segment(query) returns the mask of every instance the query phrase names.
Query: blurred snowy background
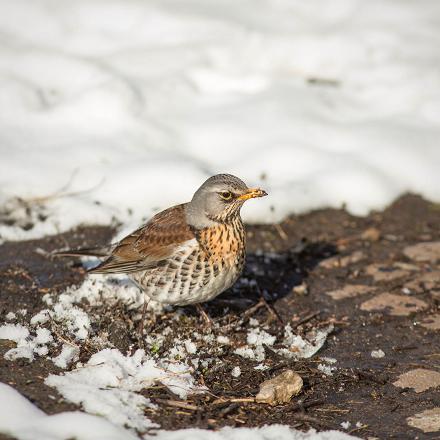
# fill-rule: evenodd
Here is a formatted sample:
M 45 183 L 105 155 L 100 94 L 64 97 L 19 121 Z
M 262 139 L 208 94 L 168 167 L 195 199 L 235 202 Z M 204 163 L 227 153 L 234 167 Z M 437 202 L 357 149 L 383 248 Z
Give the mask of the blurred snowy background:
M 0 2 L 0 202 L 11 226 L 0 225 L 2 239 L 18 239 L 62 231 L 81 223 L 108 224 L 113 218 L 135 224 L 162 208 L 188 200 L 205 178 L 220 171 L 234 173 L 251 185 L 262 185 L 271 196 L 245 207 L 244 216 L 248 222 L 275 222 L 292 212 L 302 212 L 316 207 L 345 205 L 353 213 L 362 215 L 383 207 L 404 191 L 413 191 L 440 202 L 440 3 L 436 0 L 331 0 L 210 0 L 75 0 L 8 0 Z M 33 221 L 26 227 L 16 225 L 29 214 Z M 25 198 L 27 210 L 13 197 Z

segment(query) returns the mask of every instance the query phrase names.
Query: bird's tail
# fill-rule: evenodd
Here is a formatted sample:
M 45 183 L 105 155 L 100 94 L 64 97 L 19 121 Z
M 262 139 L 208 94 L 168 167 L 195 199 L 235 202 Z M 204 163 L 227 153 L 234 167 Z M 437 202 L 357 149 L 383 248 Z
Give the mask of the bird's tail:
M 67 250 L 65 251 L 54 252 L 51 254 L 58 257 L 81 256 L 88 256 L 102 258 L 108 257 L 111 252 L 112 245 L 108 245 L 106 246 L 98 247 Z

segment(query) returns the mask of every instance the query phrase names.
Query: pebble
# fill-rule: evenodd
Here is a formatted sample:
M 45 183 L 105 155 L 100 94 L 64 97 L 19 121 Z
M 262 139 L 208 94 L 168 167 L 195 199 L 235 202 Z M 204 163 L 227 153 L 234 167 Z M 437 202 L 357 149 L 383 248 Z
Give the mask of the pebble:
M 292 396 L 298 395 L 301 391 L 303 386 L 303 380 L 299 375 L 292 370 L 287 370 L 279 375 L 271 379 L 265 381 L 260 384 L 260 390 L 256 397 L 256 401 L 259 403 L 266 403 L 273 406 L 290 402 Z
M 379 240 L 381 236 L 381 232 L 376 228 L 375 227 L 371 227 L 367 229 L 361 234 L 361 239 L 375 242 Z

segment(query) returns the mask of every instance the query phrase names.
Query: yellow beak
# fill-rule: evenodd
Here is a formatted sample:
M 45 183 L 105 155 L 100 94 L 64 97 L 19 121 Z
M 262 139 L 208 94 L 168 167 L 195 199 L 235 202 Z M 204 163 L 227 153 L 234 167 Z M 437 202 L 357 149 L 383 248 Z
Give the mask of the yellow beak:
M 263 190 L 258 188 L 249 188 L 246 193 L 238 197 L 238 201 L 239 200 L 245 201 L 252 198 L 263 197 L 267 195 L 266 191 Z

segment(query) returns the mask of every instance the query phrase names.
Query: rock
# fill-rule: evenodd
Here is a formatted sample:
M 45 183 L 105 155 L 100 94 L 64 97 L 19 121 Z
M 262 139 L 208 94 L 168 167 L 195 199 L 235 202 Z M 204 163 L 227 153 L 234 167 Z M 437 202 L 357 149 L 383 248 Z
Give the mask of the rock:
M 352 298 L 361 295 L 373 292 L 375 289 L 374 287 L 362 285 L 350 285 L 348 284 L 342 288 L 334 290 L 335 291 L 326 292 L 327 295 L 331 297 L 335 300 L 339 300 L 348 298 Z
M 303 385 L 303 380 L 298 374 L 291 370 L 287 370 L 277 376 L 260 384 L 260 390 L 256 397 L 256 401 L 260 403 L 266 403 L 273 406 L 290 402 L 291 397 L 299 394 Z
M 361 234 L 361 239 L 364 240 L 372 241 L 374 242 L 379 240 L 381 236 L 381 235 L 380 231 L 376 228 L 375 227 L 371 227 L 367 229 Z
M 418 393 L 428 390 L 430 388 L 434 388 L 440 386 L 440 372 L 419 368 L 407 372 L 400 375 L 397 381 L 393 383 L 394 386 L 402 388 L 412 388 Z
M 407 418 L 407 422 L 409 426 L 419 429 L 426 433 L 427 432 L 436 432 L 440 431 L 440 407 L 434 407 L 436 408 L 429 409 L 415 415 Z
M 302 284 L 295 286 L 292 288 L 292 292 L 299 295 L 307 295 L 308 293 L 308 287 L 306 283 L 304 281 Z
M 371 299 L 361 304 L 360 309 L 366 311 L 371 311 L 375 310 L 382 311 L 389 311 L 389 315 L 400 316 L 407 316 L 414 312 L 426 309 L 428 306 L 425 302 L 417 298 L 402 295 L 392 294 L 386 292 L 378 295 Z
M 423 242 L 410 246 L 406 247 L 403 251 L 404 255 L 413 260 L 419 262 L 429 262 L 434 263 L 440 259 L 440 241 L 435 242 Z
M 345 267 L 351 264 L 353 264 L 362 260 L 367 256 L 361 251 L 356 251 L 349 255 L 343 256 L 336 255 L 330 258 L 324 260 L 320 262 L 319 266 L 326 269 L 330 269 L 340 267 Z
M 388 267 L 382 264 L 372 264 L 366 267 L 365 272 L 367 275 L 372 276 L 375 282 L 387 281 L 391 281 L 397 279 L 402 278 L 410 274 L 410 271 L 394 267 L 395 266 Z
M 440 314 L 434 314 L 428 316 L 423 319 L 420 323 L 421 326 L 430 330 L 440 330 Z

